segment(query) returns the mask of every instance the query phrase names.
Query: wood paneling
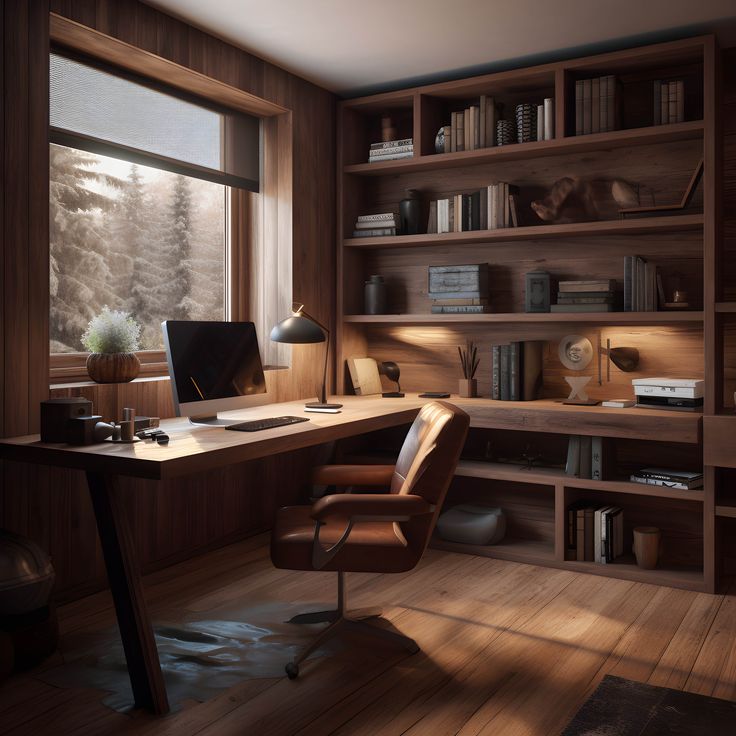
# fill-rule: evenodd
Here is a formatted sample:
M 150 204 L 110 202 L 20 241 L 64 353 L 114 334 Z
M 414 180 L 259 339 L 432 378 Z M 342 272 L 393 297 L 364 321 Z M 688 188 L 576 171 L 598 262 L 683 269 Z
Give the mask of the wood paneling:
M 1 370 L 4 437 L 37 431 L 38 401 L 48 395 L 48 83 L 49 11 L 132 46 L 131 57 L 161 56 L 156 68 L 174 69 L 174 64 L 241 91 L 237 100 L 262 98 L 265 112 L 290 110 L 293 148 L 292 239 L 294 252 L 293 291 L 316 317 L 327 324 L 334 320 L 335 98 L 331 93 L 135 0 L 23 0 L 2 3 L 2 74 L 4 114 L 0 116 L 3 205 L 0 209 L 2 300 L 0 330 L 4 350 Z M 304 492 L 309 465 L 320 457 L 320 450 L 305 450 L 153 487 L 146 481 L 124 483 L 127 508 L 144 570 L 155 568 L 268 527 L 276 506 L 293 500 Z M 3 468 L 3 485 L 0 494 L 0 525 L 30 536 L 52 553 L 57 572 L 57 590 L 66 598 L 101 587 L 105 580 L 90 503 L 80 473 L 6 462 Z M 171 415 L 170 390 L 167 382 L 138 382 L 116 389 L 85 386 L 63 392 L 96 395 L 98 406 L 113 410 L 123 405 L 134 405 L 140 413 Z M 321 366 L 307 347 L 294 353 L 293 368 L 273 375 L 277 400 L 309 397 L 321 377 Z

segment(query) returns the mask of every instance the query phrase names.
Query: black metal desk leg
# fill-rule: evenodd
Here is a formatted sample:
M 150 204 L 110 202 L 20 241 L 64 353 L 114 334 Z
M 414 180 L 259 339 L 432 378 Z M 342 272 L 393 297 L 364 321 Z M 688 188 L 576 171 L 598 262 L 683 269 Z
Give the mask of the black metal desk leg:
M 139 566 L 130 529 L 121 500 L 117 476 L 87 471 L 87 480 L 92 500 L 109 582 L 115 606 L 120 633 L 125 653 L 136 706 L 147 709 L 157 714 L 169 713 L 169 705 L 150 618 L 143 594 Z

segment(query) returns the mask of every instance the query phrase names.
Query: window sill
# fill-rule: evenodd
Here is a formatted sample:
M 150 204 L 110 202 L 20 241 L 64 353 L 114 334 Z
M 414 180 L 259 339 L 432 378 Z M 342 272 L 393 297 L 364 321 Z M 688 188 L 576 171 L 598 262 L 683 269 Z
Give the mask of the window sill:
M 140 376 L 130 381 L 122 383 L 98 383 L 87 378 L 86 380 L 74 380 L 66 382 L 50 382 L 50 388 L 55 389 L 78 389 L 87 387 L 102 386 L 120 386 L 135 383 L 153 382 L 162 381 L 170 381 L 169 374 L 158 376 Z

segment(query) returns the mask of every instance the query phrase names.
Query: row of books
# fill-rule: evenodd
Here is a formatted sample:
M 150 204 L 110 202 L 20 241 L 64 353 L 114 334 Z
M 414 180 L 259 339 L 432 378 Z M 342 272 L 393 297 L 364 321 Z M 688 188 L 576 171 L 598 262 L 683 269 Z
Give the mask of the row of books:
M 644 468 L 637 471 L 630 476 L 630 480 L 634 482 L 682 490 L 691 490 L 703 488 L 703 472 L 694 472 L 674 470 L 661 468 Z
M 406 159 L 413 157 L 413 139 L 410 138 L 374 143 L 370 145 L 369 158 L 370 163 L 382 161 Z
M 477 191 L 461 194 L 456 194 L 451 197 L 430 202 L 427 233 L 461 232 L 518 227 L 518 188 L 505 182 L 497 182 Z
M 665 299 L 661 277 L 653 264 L 638 256 L 625 256 L 624 261 L 624 312 L 658 311 L 658 292 L 660 301 L 664 305 Z
M 575 312 L 609 312 L 614 311 L 615 293 L 615 280 L 577 280 L 573 281 L 561 281 L 558 285 L 557 303 L 550 306 L 552 312 L 564 313 Z
M 622 509 L 614 505 L 603 506 L 585 501 L 578 501 L 567 508 L 567 545 L 569 556 L 577 560 L 606 564 L 611 563 L 624 554 L 624 518 Z
M 452 112 L 450 124 L 443 127 L 444 141 L 444 152 L 452 152 L 468 150 L 474 150 L 495 145 L 497 114 L 495 100 L 492 96 L 481 95 L 478 105 L 472 105 L 462 111 Z
M 487 263 L 483 263 L 428 267 L 428 296 L 432 299 L 431 312 L 435 314 L 474 314 L 487 313 L 489 309 L 489 272 Z
M 525 341 L 492 346 L 492 389 L 491 398 L 504 401 L 529 401 L 537 399 L 543 382 L 543 341 Z
M 607 438 L 572 435 L 568 441 L 568 449 L 565 470 L 566 475 L 585 479 L 604 480 L 606 473 L 604 463 L 608 458 Z
M 399 231 L 399 225 L 398 216 L 392 212 L 383 213 L 358 216 L 353 233 L 353 237 L 357 238 L 366 237 L 372 237 L 391 236 L 396 235 Z
M 653 84 L 653 125 L 679 123 L 684 122 L 684 80 L 666 81 L 656 80 Z
M 613 131 L 618 128 L 619 92 L 619 87 L 614 74 L 591 79 L 577 80 L 575 84 L 575 109 L 576 135 Z

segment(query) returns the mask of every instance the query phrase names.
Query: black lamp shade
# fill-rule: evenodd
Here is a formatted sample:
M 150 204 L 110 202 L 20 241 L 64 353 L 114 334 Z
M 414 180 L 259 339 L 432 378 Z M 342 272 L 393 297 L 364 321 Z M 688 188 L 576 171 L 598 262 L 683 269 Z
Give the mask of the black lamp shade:
M 298 344 L 317 343 L 324 342 L 326 338 L 324 331 L 313 321 L 302 314 L 295 314 L 281 321 L 272 328 L 270 335 L 270 339 L 275 342 L 290 344 Z

